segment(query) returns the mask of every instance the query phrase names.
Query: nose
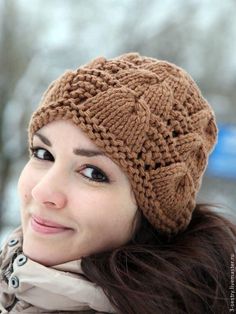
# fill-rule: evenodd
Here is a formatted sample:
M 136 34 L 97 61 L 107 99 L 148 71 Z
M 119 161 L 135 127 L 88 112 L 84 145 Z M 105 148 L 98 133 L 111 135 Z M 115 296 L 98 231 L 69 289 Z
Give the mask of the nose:
M 58 177 L 53 171 L 49 170 L 37 183 L 33 188 L 31 192 L 33 198 L 36 202 L 45 207 L 53 209 L 61 209 L 65 207 L 67 203 L 67 197 L 65 192 L 64 191 L 63 187 L 66 187 L 65 186 Z

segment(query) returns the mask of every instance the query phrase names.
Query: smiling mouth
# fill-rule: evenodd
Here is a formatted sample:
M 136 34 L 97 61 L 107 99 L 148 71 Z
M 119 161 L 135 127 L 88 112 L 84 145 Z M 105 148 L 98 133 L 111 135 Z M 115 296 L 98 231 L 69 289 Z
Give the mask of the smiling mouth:
M 73 230 L 72 229 L 72 228 L 67 227 L 50 221 L 48 221 L 39 217 L 32 215 L 30 221 L 32 229 L 37 232 L 43 234 L 53 234 L 60 233 Z

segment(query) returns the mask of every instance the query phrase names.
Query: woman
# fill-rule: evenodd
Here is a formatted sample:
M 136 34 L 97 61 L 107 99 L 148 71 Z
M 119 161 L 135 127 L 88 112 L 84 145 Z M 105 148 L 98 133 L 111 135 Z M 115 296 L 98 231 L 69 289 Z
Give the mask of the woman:
M 230 272 L 235 246 L 236 226 L 207 205 L 196 204 L 196 198 L 207 163 L 208 157 L 216 142 L 217 130 L 214 113 L 194 82 L 185 71 L 170 63 L 130 53 L 110 60 L 98 58 L 75 71 L 68 71 L 51 84 L 45 93 L 38 108 L 31 118 L 29 129 L 29 143 L 31 156 L 19 179 L 19 188 L 22 226 L 12 233 L 1 254 L 1 313 L 19 312 L 30 313 L 72 312 L 79 313 L 165 313 L 227 313 L 232 305 L 229 288 L 231 277 Z

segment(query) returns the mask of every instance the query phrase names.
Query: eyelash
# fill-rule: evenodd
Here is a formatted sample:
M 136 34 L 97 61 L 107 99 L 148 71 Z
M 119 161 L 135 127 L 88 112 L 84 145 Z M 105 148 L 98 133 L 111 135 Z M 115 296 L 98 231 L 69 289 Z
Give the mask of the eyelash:
M 31 155 L 32 157 L 37 159 L 41 161 L 49 161 L 53 162 L 55 160 L 51 153 L 45 149 L 41 147 L 30 147 Z M 81 170 L 83 170 L 90 168 L 97 171 L 98 172 L 104 177 L 105 177 L 104 181 L 101 181 L 93 179 L 81 173 L 81 174 L 85 179 L 90 181 L 94 183 L 109 183 L 110 181 L 106 174 L 100 169 L 94 165 L 86 164 L 84 165 L 83 165 L 82 169 L 81 168 L 78 172 L 79 174 Z M 47 153 L 50 158 L 46 159 L 47 158 L 40 158 L 38 155 L 39 150 L 41 150 Z

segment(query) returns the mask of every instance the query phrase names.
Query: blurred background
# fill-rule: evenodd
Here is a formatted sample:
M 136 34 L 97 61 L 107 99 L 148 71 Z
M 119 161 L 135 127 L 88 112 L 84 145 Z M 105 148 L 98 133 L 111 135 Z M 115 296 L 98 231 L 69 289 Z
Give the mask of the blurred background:
M 17 181 L 21 170 L 28 158 L 27 147 L 27 127 L 30 116 L 37 105 L 43 92 L 48 84 L 67 69 L 74 69 L 97 56 L 114 57 L 125 52 L 136 51 L 141 54 L 170 61 L 186 69 L 195 80 L 215 111 L 220 130 L 218 143 L 210 158 L 198 197 L 198 202 L 210 202 L 222 204 L 226 212 L 236 212 L 236 59 L 236 2 L 232 0 L 177 0 L 76 0 L 52 0 L 48 1 L 38 0 L 0 0 L 0 160 L 0 243 L 19 222 L 19 202 L 17 194 Z

